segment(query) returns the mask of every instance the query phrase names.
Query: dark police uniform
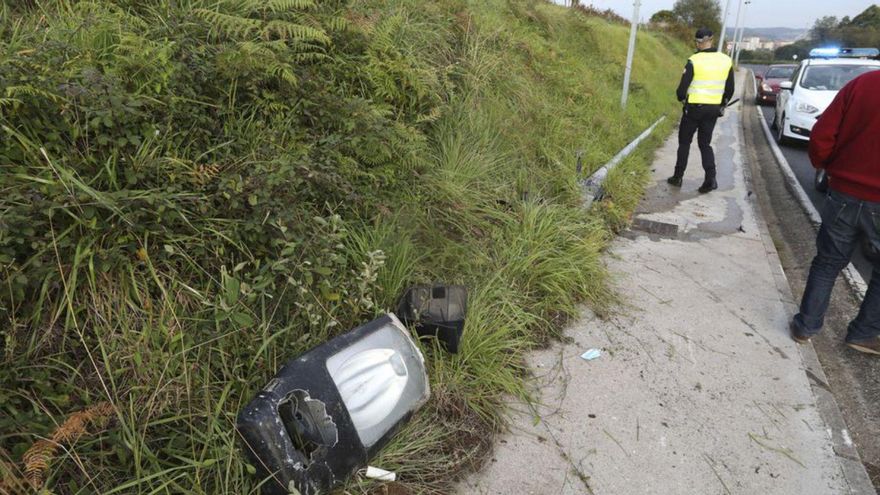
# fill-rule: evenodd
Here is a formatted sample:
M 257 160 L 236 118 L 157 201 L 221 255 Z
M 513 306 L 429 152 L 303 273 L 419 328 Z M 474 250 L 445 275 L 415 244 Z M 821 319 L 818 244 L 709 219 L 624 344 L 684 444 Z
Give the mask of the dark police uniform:
M 674 174 L 668 181 L 674 185 L 680 185 L 687 165 L 690 147 L 694 134 L 698 133 L 698 144 L 700 149 L 705 176 L 704 184 L 700 187 L 700 192 L 708 192 L 716 188 L 716 168 L 714 152 L 711 146 L 712 134 L 717 120 L 723 109 L 734 93 L 734 76 L 731 58 L 726 55 L 709 49 L 699 51 L 688 60 L 677 91 L 677 97 L 684 105 L 683 113 L 679 129 L 679 146 Z

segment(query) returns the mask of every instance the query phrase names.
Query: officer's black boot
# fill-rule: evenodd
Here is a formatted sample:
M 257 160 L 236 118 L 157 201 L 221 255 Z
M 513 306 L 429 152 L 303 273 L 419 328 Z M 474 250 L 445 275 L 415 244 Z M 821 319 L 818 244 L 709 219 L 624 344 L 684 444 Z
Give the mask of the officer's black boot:
M 709 192 L 718 188 L 716 179 L 706 179 L 702 185 L 698 189 L 698 193 L 704 194 Z
M 710 170 L 707 170 L 703 184 L 698 188 L 698 193 L 704 194 L 709 192 L 718 188 L 715 171 L 714 169 Z
M 672 176 L 667 179 L 667 183 L 676 187 L 681 187 L 682 183 L 683 176 L 685 171 L 683 167 L 678 166 L 678 163 L 675 168 Z

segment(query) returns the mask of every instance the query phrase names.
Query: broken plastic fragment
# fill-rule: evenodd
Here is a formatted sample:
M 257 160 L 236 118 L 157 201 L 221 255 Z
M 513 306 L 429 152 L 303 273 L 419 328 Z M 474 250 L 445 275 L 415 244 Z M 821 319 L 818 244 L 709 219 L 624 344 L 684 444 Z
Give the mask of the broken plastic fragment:
M 601 356 L 601 352 L 597 349 L 590 349 L 583 354 L 582 353 L 581 358 L 588 361 L 596 359 L 600 357 Z
M 287 396 L 288 400 L 280 402 L 278 409 L 281 421 L 292 438 L 294 445 L 305 457 L 310 459 L 327 448 L 333 447 L 338 441 L 338 431 L 332 419 L 327 413 L 325 404 L 319 400 L 312 399 L 305 390 L 295 390 Z
M 368 466 L 366 470 L 365 477 L 382 481 L 396 481 L 396 473 L 388 471 L 378 468 L 372 466 Z

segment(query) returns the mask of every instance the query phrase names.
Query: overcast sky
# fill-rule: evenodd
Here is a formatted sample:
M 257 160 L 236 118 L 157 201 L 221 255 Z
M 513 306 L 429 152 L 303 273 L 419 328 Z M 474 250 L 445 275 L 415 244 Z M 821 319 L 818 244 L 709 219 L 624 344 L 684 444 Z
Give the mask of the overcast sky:
M 875 2 L 868 0 L 753 0 L 746 11 L 743 25 L 747 27 L 783 27 L 804 28 L 811 27 L 817 18 L 830 15 L 840 18 L 846 16 L 854 17 Z M 593 6 L 600 9 L 610 8 L 626 18 L 631 18 L 633 11 L 633 0 L 581 0 L 582 4 Z M 640 17 L 645 21 L 656 11 L 673 8 L 674 0 L 641 0 Z M 731 5 L 728 24 L 733 25 L 739 0 L 730 0 Z M 566 4 L 565 0 L 552 0 L 557 4 Z M 725 0 L 720 0 L 723 12 Z

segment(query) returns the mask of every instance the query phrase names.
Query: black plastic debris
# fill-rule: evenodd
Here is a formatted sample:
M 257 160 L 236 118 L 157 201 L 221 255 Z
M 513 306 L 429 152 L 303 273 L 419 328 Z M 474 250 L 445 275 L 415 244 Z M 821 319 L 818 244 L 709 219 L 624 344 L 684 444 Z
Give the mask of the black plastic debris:
M 467 308 L 467 290 L 464 286 L 454 285 L 421 285 L 408 288 L 400 300 L 397 313 L 405 324 L 414 326 L 419 337 L 436 337 L 446 350 L 452 353 L 458 353 L 463 332 Z
M 304 495 L 324 493 L 356 473 L 386 444 L 403 423 L 427 401 L 430 391 L 423 358 L 407 330 L 393 314 L 388 314 L 333 339 L 286 363 L 271 381 L 237 416 L 237 429 L 244 443 L 244 449 L 264 483 L 261 490 L 264 495 L 283 495 L 299 492 Z

